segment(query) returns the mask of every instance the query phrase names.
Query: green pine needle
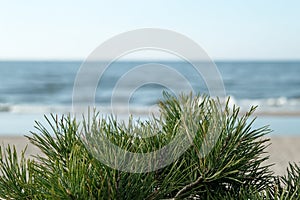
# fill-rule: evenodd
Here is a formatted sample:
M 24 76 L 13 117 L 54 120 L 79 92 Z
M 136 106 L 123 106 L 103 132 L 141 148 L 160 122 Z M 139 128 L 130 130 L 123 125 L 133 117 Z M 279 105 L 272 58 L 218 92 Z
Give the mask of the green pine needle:
M 164 99 L 159 103 L 160 109 L 160 116 L 151 118 L 146 121 L 135 121 L 131 118 L 126 122 L 119 122 L 112 116 L 104 118 L 99 117 L 99 113 L 95 112 L 86 118 L 80 123 L 69 115 L 60 119 L 55 115 L 45 117 L 51 128 L 47 129 L 42 123 L 36 122 L 36 131 L 30 136 L 26 136 L 32 144 L 40 149 L 42 155 L 33 155 L 32 159 L 24 158 L 25 148 L 19 156 L 14 146 L 0 147 L 0 198 L 7 199 L 148 199 L 297 199 L 300 194 L 300 168 L 295 164 L 290 166 L 285 177 L 275 177 L 268 167 L 264 163 L 268 158 L 266 147 L 271 143 L 264 137 L 271 131 L 267 126 L 256 129 L 252 127 L 255 119 L 249 120 L 256 107 L 252 107 L 246 114 L 241 116 L 238 107 L 230 109 L 227 104 L 222 106 L 219 100 L 204 96 L 182 95 L 178 98 L 164 92 Z M 160 164 L 169 159 L 176 158 L 173 162 L 155 171 L 137 171 L 133 173 L 111 168 L 99 160 L 95 155 L 115 158 L 110 149 L 98 145 L 107 140 L 128 152 L 144 154 L 158 150 L 180 138 L 187 138 L 185 143 L 175 145 L 170 158 L 159 156 L 156 164 Z M 179 152 L 182 144 L 190 144 L 185 152 Z M 143 170 L 149 167 L 148 160 L 140 163 Z M 87 140 L 94 148 L 92 150 L 86 146 Z M 121 158 L 117 163 L 122 164 Z

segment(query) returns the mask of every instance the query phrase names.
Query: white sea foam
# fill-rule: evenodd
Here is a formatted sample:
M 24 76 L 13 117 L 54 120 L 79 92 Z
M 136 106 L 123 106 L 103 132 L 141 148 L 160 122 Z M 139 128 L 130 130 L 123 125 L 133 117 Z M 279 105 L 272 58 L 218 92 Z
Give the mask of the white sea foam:
M 22 105 L 18 104 L 19 105 L 0 104 L 0 113 L 24 114 L 47 114 L 51 113 L 58 114 L 65 114 L 72 113 L 72 106 L 52 105 L 30 105 L 26 104 Z M 159 109 L 158 106 L 152 105 L 154 106 L 133 106 L 117 105 L 112 108 L 111 106 L 102 106 L 98 105 L 97 107 L 96 105 L 96 111 L 98 111 L 103 114 L 108 114 L 121 115 L 130 114 L 134 115 L 139 116 L 151 115 L 151 113 L 157 114 Z
M 237 99 L 236 104 L 241 107 L 241 110 L 244 111 L 249 110 L 251 106 L 258 106 L 257 112 L 260 113 L 286 114 L 290 113 L 291 114 L 295 114 L 299 113 L 300 115 L 300 99 L 288 99 L 285 97 L 280 97 L 278 98 L 258 99 L 246 99 L 238 100 Z
M 280 114 L 281 113 L 300 113 L 300 99 L 288 99 L 284 97 L 263 99 L 238 99 L 232 96 L 231 95 L 228 104 L 231 109 L 235 104 L 241 108 L 241 111 L 245 111 L 249 110 L 251 106 L 258 106 L 257 112 L 266 113 L 272 112 Z M 3 113 L 28 114 L 45 114 L 49 113 L 66 114 L 72 112 L 72 105 L 53 105 L 19 104 L 14 105 L 12 104 L 0 104 L 0 112 Z M 154 105 L 150 106 L 143 106 L 119 104 L 117 105 L 113 105 L 113 107 L 109 105 L 104 106 L 102 105 L 97 105 L 96 110 L 102 112 L 100 113 L 108 114 L 112 113 L 116 115 L 123 115 L 130 114 L 138 116 L 138 115 L 143 116 L 147 115 L 151 115 L 151 113 L 157 114 L 159 110 L 158 106 Z

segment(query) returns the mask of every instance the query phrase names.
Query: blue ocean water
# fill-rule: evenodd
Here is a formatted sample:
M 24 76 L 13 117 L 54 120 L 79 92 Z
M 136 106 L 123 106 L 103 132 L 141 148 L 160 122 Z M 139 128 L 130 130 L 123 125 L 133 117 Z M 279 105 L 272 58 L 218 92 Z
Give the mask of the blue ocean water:
M 51 112 L 58 113 L 69 113 L 72 105 L 72 97 L 73 87 L 76 75 L 82 63 L 81 61 L 64 62 L 52 61 L 0 61 L 0 119 L 1 127 L 7 127 L 0 131 L 0 133 L 8 133 L 11 127 L 5 125 L 3 122 L 8 119 L 12 120 L 23 117 L 22 120 L 24 123 L 24 118 L 31 119 Z M 294 116 L 295 121 L 291 127 L 291 133 L 297 133 L 300 113 L 300 61 L 282 61 L 278 62 L 272 61 L 244 61 L 242 62 L 232 61 L 215 62 L 223 80 L 227 96 L 231 96 L 231 101 L 246 110 L 252 105 L 259 105 L 258 112 L 271 118 L 277 118 L 287 119 L 279 116 Z M 112 90 L 122 75 L 134 67 L 143 64 L 148 63 L 148 61 L 123 61 L 114 63 L 110 67 L 100 81 L 96 93 L 96 102 L 102 105 L 110 105 Z M 162 95 L 162 91 L 167 89 L 159 84 L 151 83 L 153 84 L 144 85 L 139 88 L 133 93 L 129 103 L 131 107 L 136 107 L 137 113 L 145 113 L 143 109 L 155 104 Z M 205 81 L 191 68 L 190 63 L 170 61 L 155 62 L 172 67 L 187 77 L 195 91 L 202 93 L 208 93 Z M 129 91 L 130 87 L 125 85 L 122 89 L 123 97 L 121 93 L 117 102 L 120 107 L 120 111 L 129 104 L 125 97 L 132 91 Z M 175 87 L 180 87 L 181 83 L 166 74 L 162 74 L 158 73 L 157 76 L 162 79 L 167 79 Z M 147 74 L 140 74 L 140 79 L 146 78 Z M 294 120 L 285 120 L 289 122 Z M 17 128 L 16 130 L 12 132 L 18 132 Z

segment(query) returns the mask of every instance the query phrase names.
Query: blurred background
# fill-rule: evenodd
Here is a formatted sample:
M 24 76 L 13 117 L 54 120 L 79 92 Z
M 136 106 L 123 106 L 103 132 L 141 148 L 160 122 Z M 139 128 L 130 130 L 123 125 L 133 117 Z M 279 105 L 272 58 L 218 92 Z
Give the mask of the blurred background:
M 34 120 L 43 121 L 43 115 L 51 113 L 63 114 L 71 111 L 73 86 L 76 75 L 82 63 L 96 47 L 113 36 L 128 31 L 141 28 L 155 28 L 168 29 L 185 35 L 200 45 L 215 63 L 222 77 L 227 95 L 231 97 L 231 103 L 239 105 L 244 113 L 252 105 L 258 105 L 256 126 L 270 124 L 274 136 L 299 135 L 300 111 L 300 26 L 299 1 L 262 1 L 254 0 L 250 2 L 231 1 L 227 2 L 215 1 L 162 1 L 156 0 L 143 2 L 138 0 L 124 2 L 116 1 L 59 1 L 55 0 L 47 2 L 28 0 L 30 1 L 2 1 L 0 10 L 0 135 L 23 135 L 34 129 Z M 166 53 L 144 51 L 137 54 L 130 54 L 111 65 L 96 92 L 96 103 L 102 106 L 105 113 L 105 106 L 110 106 L 111 93 L 122 72 L 139 65 L 150 63 L 158 63 L 173 67 L 189 79 L 194 89 L 201 93 L 208 93 L 205 82 L 192 71 L 189 63 Z M 143 118 L 162 95 L 162 91 L 168 89 L 156 84 L 149 84 L 140 87 L 133 93 L 129 103 L 133 113 Z M 120 95 L 117 111 L 120 115 L 124 114 L 128 101 Z M 170 79 L 172 85 L 180 85 L 178 81 Z M 164 80 L 167 74 L 157 74 Z M 128 88 L 124 87 L 124 94 L 129 93 Z

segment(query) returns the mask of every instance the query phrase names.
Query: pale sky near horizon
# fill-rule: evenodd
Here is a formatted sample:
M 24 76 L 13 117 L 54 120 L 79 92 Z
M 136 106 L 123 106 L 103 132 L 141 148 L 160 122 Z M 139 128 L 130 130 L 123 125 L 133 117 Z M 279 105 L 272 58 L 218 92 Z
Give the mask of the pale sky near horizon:
M 223 1 L 189 1 L 162 0 L 140 1 L 136 0 L 120 1 L 89 1 L 54 0 L 48 1 L 28 0 L 24 1 L 18 0 L 6 1 L 0 0 L 0 60 L 38 60 L 53 59 L 61 60 L 84 59 L 100 44 L 111 37 L 126 31 L 141 28 L 161 28 L 175 31 L 187 36 L 202 46 L 213 59 L 236 60 L 300 60 L 300 1 L 294 0 L 279 1 L 281 0 Z

